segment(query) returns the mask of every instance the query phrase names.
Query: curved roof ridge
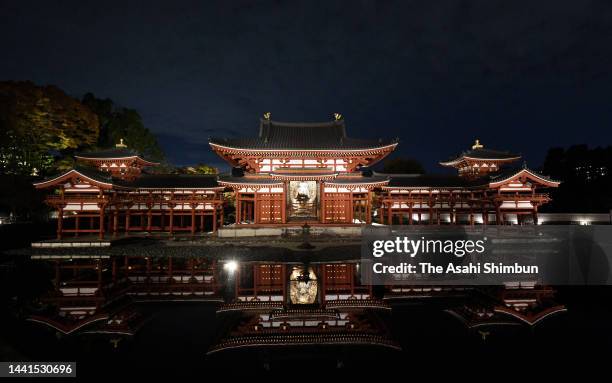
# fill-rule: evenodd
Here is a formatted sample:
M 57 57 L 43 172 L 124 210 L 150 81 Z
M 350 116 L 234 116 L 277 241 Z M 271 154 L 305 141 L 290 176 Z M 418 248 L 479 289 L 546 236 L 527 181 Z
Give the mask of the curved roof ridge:
M 101 159 L 124 158 L 137 157 L 141 160 L 148 163 L 153 164 L 158 164 L 157 162 L 148 160 L 142 156 L 139 152 L 135 150 L 130 148 L 118 147 L 111 147 L 113 148 L 102 149 L 93 151 L 81 152 L 75 154 L 75 158 L 86 159 Z
M 282 127 L 301 127 L 316 128 L 320 127 L 321 128 L 339 126 L 344 126 L 344 120 L 335 120 L 316 122 L 292 122 L 286 121 L 266 120 L 262 119 L 261 122 L 263 123 L 267 123 L 273 126 Z

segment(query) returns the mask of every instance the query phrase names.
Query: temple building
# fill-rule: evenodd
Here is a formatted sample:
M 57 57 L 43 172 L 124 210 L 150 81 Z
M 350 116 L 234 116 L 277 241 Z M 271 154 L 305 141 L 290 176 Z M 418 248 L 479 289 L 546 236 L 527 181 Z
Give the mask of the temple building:
M 344 120 L 338 113 L 332 122 L 318 123 L 288 123 L 272 121 L 267 113 L 260 123 L 259 134 L 256 138 L 240 139 L 211 139 L 210 144 L 213 150 L 232 165 L 240 170 L 228 176 L 219 176 L 219 183 L 235 192 L 236 224 L 284 224 L 294 222 L 308 222 L 312 224 L 358 224 L 371 223 L 372 209 L 372 191 L 389 183 L 386 176 L 363 175 L 360 169 L 375 164 L 394 150 L 398 140 L 361 140 L 347 136 Z
M 37 188 L 51 191 L 46 201 L 57 212 L 57 237 L 96 233 L 102 240 L 107 234 L 118 235 L 132 232 L 207 233 L 228 230 L 234 233 L 242 228 L 280 228 L 299 227 L 305 224 L 316 227 L 358 228 L 365 224 L 509 224 L 538 223 L 538 208 L 550 200 L 544 189 L 557 187 L 560 183 L 525 167 L 511 167 L 522 156 L 486 148 L 477 140 L 471 149 L 440 165 L 457 168 L 457 176 L 439 176 L 412 174 L 384 174 L 371 171 L 372 167 L 394 151 L 398 144 L 398 139 L 357 139 L 348 135 L 344 118 L 336 113 L 331 121 L 319 123 L 277 122 L 267 112 L 260 121 L 258 134 L 249 138 L 210 138 L 210 148 L 233 167 L 229 174 L 207 175 L 151 174 L 146 169 L 155 165 L 127 147 L 123 140 L 113 149 L 76 155 L 77 166 L 73 169 L 35 184 Z
M 473 179 L 499 172 L 501 168 L 519 160 L 522 156 L 510 153 L 509 152 L 485 149 L 478 139 L 477 139 L 471 149 L 463 152 L 457 157 L 447 161 L 440 162 L 440 165 L 457 169 L 460 176 Z
M 122 138 L 116 147 L 109 150 L 82 153 L 75 156 L 76 160 L 82 163 L 102 171 L 108 172 L 114 177 L 122 179 L 131 180 L 137 178 L 141 173 L 143 168 L 158 165 L 160 164 L 143 159 L 135 150 L 128 149 Z

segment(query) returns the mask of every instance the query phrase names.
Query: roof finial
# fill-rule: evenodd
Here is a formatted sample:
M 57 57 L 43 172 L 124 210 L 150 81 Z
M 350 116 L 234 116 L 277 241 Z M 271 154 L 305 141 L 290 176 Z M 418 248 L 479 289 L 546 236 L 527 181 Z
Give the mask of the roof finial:
M 343 118 L 342 114 L 336 112 L 336 113 L 333 114 L 334 119 L 335 121 L 339 121 L 343 119 Z
M 128 145 L 124 144 L 124 140 L 125 139 L 121 138 L 119 143 L 115 144 L 116 148 L 127 148 L 127 146 Z
M 472 149 L 474 150 L 475 149 L 482 149 L 484 145 L 480 144 L 479 139 L 476 139 L 474 145 L 472 145 Z
M 271 118 L 271 112 L 265 112 L 263 115 L 263 117 L 264 119 L 269 121 Z

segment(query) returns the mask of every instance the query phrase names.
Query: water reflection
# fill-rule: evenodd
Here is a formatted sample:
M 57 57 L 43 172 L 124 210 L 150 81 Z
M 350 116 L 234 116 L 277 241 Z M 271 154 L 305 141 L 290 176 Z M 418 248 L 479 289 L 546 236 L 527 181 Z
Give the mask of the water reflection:
M 414 302 L 446 302 L 439 310 L 476 333 L 484 328 L 503 325 L 533 326 L 550 316 L 565 311 L 565 306 L 558 304 L 552 287 L 512 285 L 501 287 L 421 286 L 392 286 L 376 287 L 360 284 L 358 261 L 313 262 L 307 263 L 234 260 L 224 261 L 200 256 L 188 257 L 114 256 L 103 258 L 58 258 L 45 260 L 52 270 L 51 281 L 53 287 L 29 305 L 26 320 L 51 329 L 61 335 L 96 334 L 107 337 L 114 347 L 120 347 L 122 337 L 135 337 L 148 318 L 141 308 L 141 303 L 191 302 L 213 306 L 218 315 L 217 321 L 224 322 L 224 330 L 208 351 L 215 352 L 235 348 L 324 344 L 351 345 L 368 345 L 400 349 L 400 345 L 394 337 L 391 319 L 395 307 Z M 479 334 L 486 340 L 487 330 Z

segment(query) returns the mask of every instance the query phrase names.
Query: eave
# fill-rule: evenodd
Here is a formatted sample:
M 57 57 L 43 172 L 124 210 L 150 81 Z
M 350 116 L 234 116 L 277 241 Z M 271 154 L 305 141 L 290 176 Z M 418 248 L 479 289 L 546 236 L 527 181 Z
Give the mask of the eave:
M 213 150 L 224 152 L 230 154 L 247 154 L 251 156 L 294 157 L 301 157 L 306 156 L 310 157 L 325 156 L 342 156 L 342 154 L 355 155 L 373 155 L 378 153 L 392 150 L 396 147 L 398 143 L 394 143 L 378 147 L 374 147 L 351 149 L 282 149 L 278 148 L 254 149 L 247 148 L 231 147 L 213 143 L 209 143 Z
M 439 163 L 441 166 L 452 167 L 456 166 L 462 163 L 485 162 L 492 162 L 501 163 L 512 162 L 520 159 L 521 156 L 508 157 L 504 158 L 480 158 L 467 156 L 463 156 L 456 159 L 450 161 L 440 162 Z
M 90 177 L 82 173 L 75 169 L 72 169 L 54 178 L 35 183 L 33 184 L 36 189 L 42 189 L 57 185 L 64 181 L 76 176 L 85 180 L 96 186 L 100 187 L 102 189 L 109 189 L 113 188 L 113 182 L 103 182 Z
M 361 182 L 357 181 L 353 182 L 335 182 L 333 181 L 329 182 L 325 182 L 324 186 L 337 187 L 354 188 L 359 187 L 363 187 L 367 189 L 371 188 L 382 187 L 384 188 L 386 184 L 388 184 L 389 180 L 384 180 L 382 181 L 378 181 L 366 182 L 368 181 Z
M 518 178 L 522 175 L 526 175 L 530 178 L 539 182 L 549 187 L 558 187 L 560 183 L 559 181 L 550 180 L 527 169 L 521 169 L 515 173 L 502 179 L 494 181 L 489 183 L 489 188 L 494 188 L 499 187 L 505 184 L 514 179 Z
M 119 161 L 136 160 L 140 164 L 144 166 L 155 166 L 159 165 L 159 163 L 146 160 L 136 155 L 132 156 L 122 157 L 91 157 L 75 155 L 76 159 L 92 161 Z

